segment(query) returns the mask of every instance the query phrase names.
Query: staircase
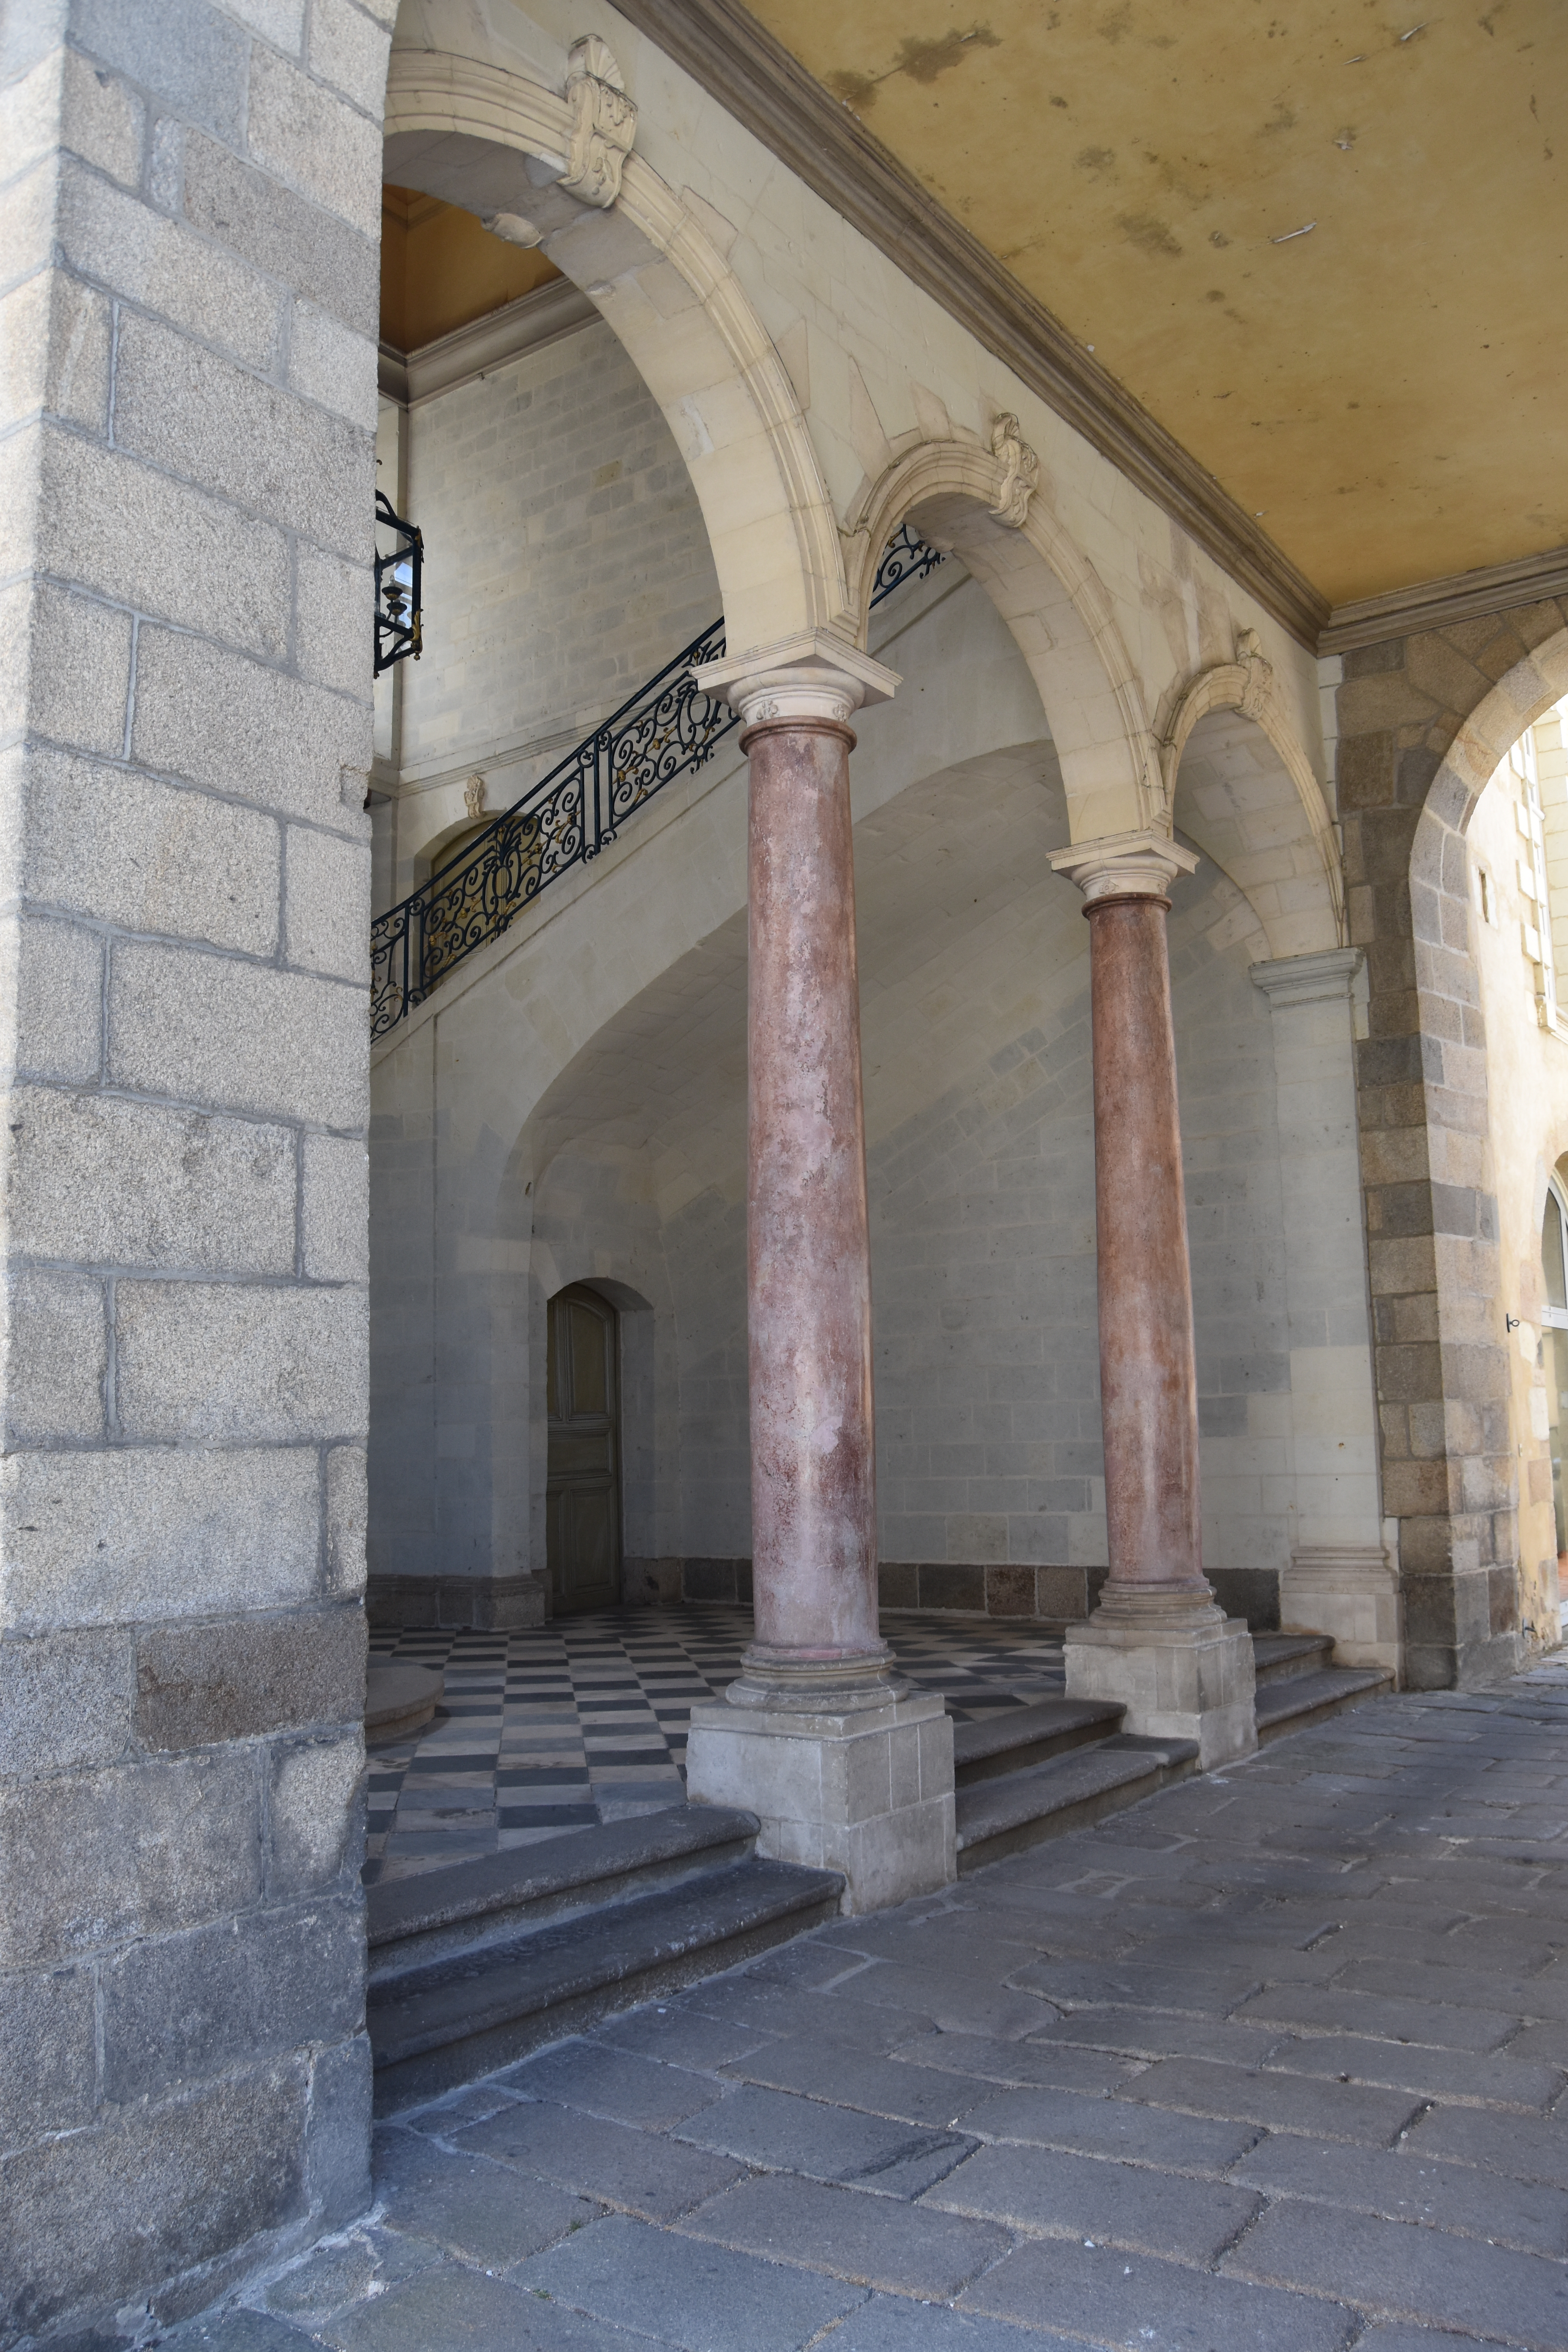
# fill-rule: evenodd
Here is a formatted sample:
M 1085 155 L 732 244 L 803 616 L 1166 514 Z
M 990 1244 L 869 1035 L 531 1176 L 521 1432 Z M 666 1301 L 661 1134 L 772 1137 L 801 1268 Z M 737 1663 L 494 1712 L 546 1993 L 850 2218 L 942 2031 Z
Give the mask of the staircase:
M 524 1848 L 374 1885 L 367 1893 L 367 2025 L 374 2061 L 376 2112 L 393 2112 L 486 2073 L 603 2017 L 728 1967 L 837 1915 L 844 1882 L 840 1874 L 761 1859 L 753 1852 L 760 1823 L 751 1814 L 717 1808 L 682 1806 L 618 1823 L 561 1835 Z
M 758 1857 L 754 1815 L 715 1807 L 679 1806 L 622 1822 L 555 1836 L 521 1849 L 375 1885 L 367 1893 L 367 2023 L 374 2061 L 378 2114 L 424 2101 L 607 2015 L 721 1970 L 838 1915 L 842 1876 Z M 953 1730 L 959 1875 L 1138 1801 L 1196 1769 L 1196 1743 L 1127 1735 L 1118 1705 L 1053 1696 Z M 1388 1687 L 1386 1672 L 1332 1668 L 1331 1638 L 1307 1633 L 1255 1638 L 1259 1742 L 1310 1726 Z
M 1257 1691 L 1255 1713 L 1260 1746 L 1286 1732 L 1303 1729 L 1391 1686 L 1392 1677 L 1385 1669 L 1335 1668 L 1331 1664 L 1333 1644 L 1331 1637 L 1313 1633 L 1294 1633 L 1254 1637 Z

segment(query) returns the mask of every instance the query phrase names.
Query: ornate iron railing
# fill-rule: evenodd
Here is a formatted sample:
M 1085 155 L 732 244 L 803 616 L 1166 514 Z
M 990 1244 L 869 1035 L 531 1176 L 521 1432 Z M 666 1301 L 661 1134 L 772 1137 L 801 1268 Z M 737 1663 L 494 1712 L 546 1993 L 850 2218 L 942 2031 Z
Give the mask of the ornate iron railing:
M 727 644 L 721 618 L 693 641 L 549 772 L 416 891 L 374 922 L 372 929 L 372 1035 L 386 1034 L 475 949 L 501 935 L 550 882 L 611 844 L 625 820 L 673 778 L 701 768 L 740 721 L 725 702 L 699 689 L 690 670 L 722 657 Z M 870 602 L 875 607 L 908 580 L 925 577 L 946 559 L 905 525 L 883 552 Z

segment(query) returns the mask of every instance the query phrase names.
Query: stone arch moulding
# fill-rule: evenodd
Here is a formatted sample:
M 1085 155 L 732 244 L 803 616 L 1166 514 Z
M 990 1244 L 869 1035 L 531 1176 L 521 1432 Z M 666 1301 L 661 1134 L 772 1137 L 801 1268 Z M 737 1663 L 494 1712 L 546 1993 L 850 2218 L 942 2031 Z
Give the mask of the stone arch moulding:
M 566 99 L 502 68 L 434 50 L 395 49 L 390 64 L 384 130 L 388 176 L 492 220 L 504 216 L 512 240 L 535 244 L 596 303 L 661 406 L 689 471 L 708 530 L 723 599 L 730 652 L 744 652 L 808 630 L 847 625 L 847 596 L 836 519 L 792 381 L 741 283 L 689 207 L 637 152 L 626 154 L 614 202 L 583 202 L 558 184 L 569 170 L 575 116 Z
M 1348 928 L 1341 852 L 1322 789 L 1305 751 L 1289 725 L 1275 685 L 1272 666 L 1263 657 L 1254 631 L 1238 631 L 1237 660 L 1209 667 L 1175 690 L 1170 719 L 1158 745 L 1166 804 L 1173 805 L 1183 753 L 1198 721 L 1215 712 L 1232 709 L 1257 724 L 1279 755 L 1300 803 L 1303 824 L 1319 859 L 1338 944 L 1347 942 Z
M 1480 796 L 1505 754 L 1523 732 L 1568 693 L 1568 628 L 1548 637 L 1510 668 L 1460 722 L 1428 789 L 1422 816 L 1458 834 L 1466 834 Z
M 956 552 L 988 593 L 1018 644 L 1038 687 L 1062 772 L 1072 842 L 1148 829 L 1169 834 L 1172 812 L 1142 690 L 1106 589 L 1088 558 L 1058 521 L 1035 478 L 1033 456 L 1016 437 L 1016 420 L 999 418 L 992 449 L 969 434 L 906 448 L 859 499 L 845 534 L 848 593 L 860 644 L 865 644 L 870 597 L 881 550 L 907 520 L 935 543 Z M 1029 468 L 1021 478 L 1008 450 L 1020 451 Z

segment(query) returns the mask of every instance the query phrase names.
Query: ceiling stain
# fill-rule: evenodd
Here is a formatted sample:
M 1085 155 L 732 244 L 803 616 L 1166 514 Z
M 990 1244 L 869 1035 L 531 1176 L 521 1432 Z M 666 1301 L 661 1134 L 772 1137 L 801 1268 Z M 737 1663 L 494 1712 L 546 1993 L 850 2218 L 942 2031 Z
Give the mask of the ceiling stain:
M 1288 15 L 1223 0 L 1091 0 L 1075 9 L 997 0 L 969 27 L 941 0 L 747 0 L 805 67 L 859 111 L 874 106 L 877 136 L 1221 482 L 1333 603 L 1543 551 L 1568 537 L 1568 199 L 1556 162 L 1568 129 L 1568 10 L 1560 0 L 1481 0 L 1485 14 L 1401 20 L 1376 0 L 1303 0 Z M 1223 252 L 1229 285 L 1216 301 L 1213 268 Z

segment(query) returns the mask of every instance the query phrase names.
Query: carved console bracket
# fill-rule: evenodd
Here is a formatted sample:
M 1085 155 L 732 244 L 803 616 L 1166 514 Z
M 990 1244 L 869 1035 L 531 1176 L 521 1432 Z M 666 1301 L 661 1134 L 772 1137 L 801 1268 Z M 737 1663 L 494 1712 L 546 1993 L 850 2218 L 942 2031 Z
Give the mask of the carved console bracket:
M 1019 419 L 1016 414 L 1005 413 L 994 418 L 991 436 L 991 450 L 1004 470 L 996 502 L 989 510 L 994 518 L 1015 529 L 1022 529 L 1026 520 L 1030 500 L 1038 481 L 1039 460 L 1036 453 L 1021 437 Z
M 586 205 L 607 209 L 619 196 L 625 159 L 633 147 L 638 110 L 626 93 L 618 64 L 607 43 L 596 34 L 576 41 L 570 49 L 564 95 L 574 116 L 567 168 L 559 184 Z

